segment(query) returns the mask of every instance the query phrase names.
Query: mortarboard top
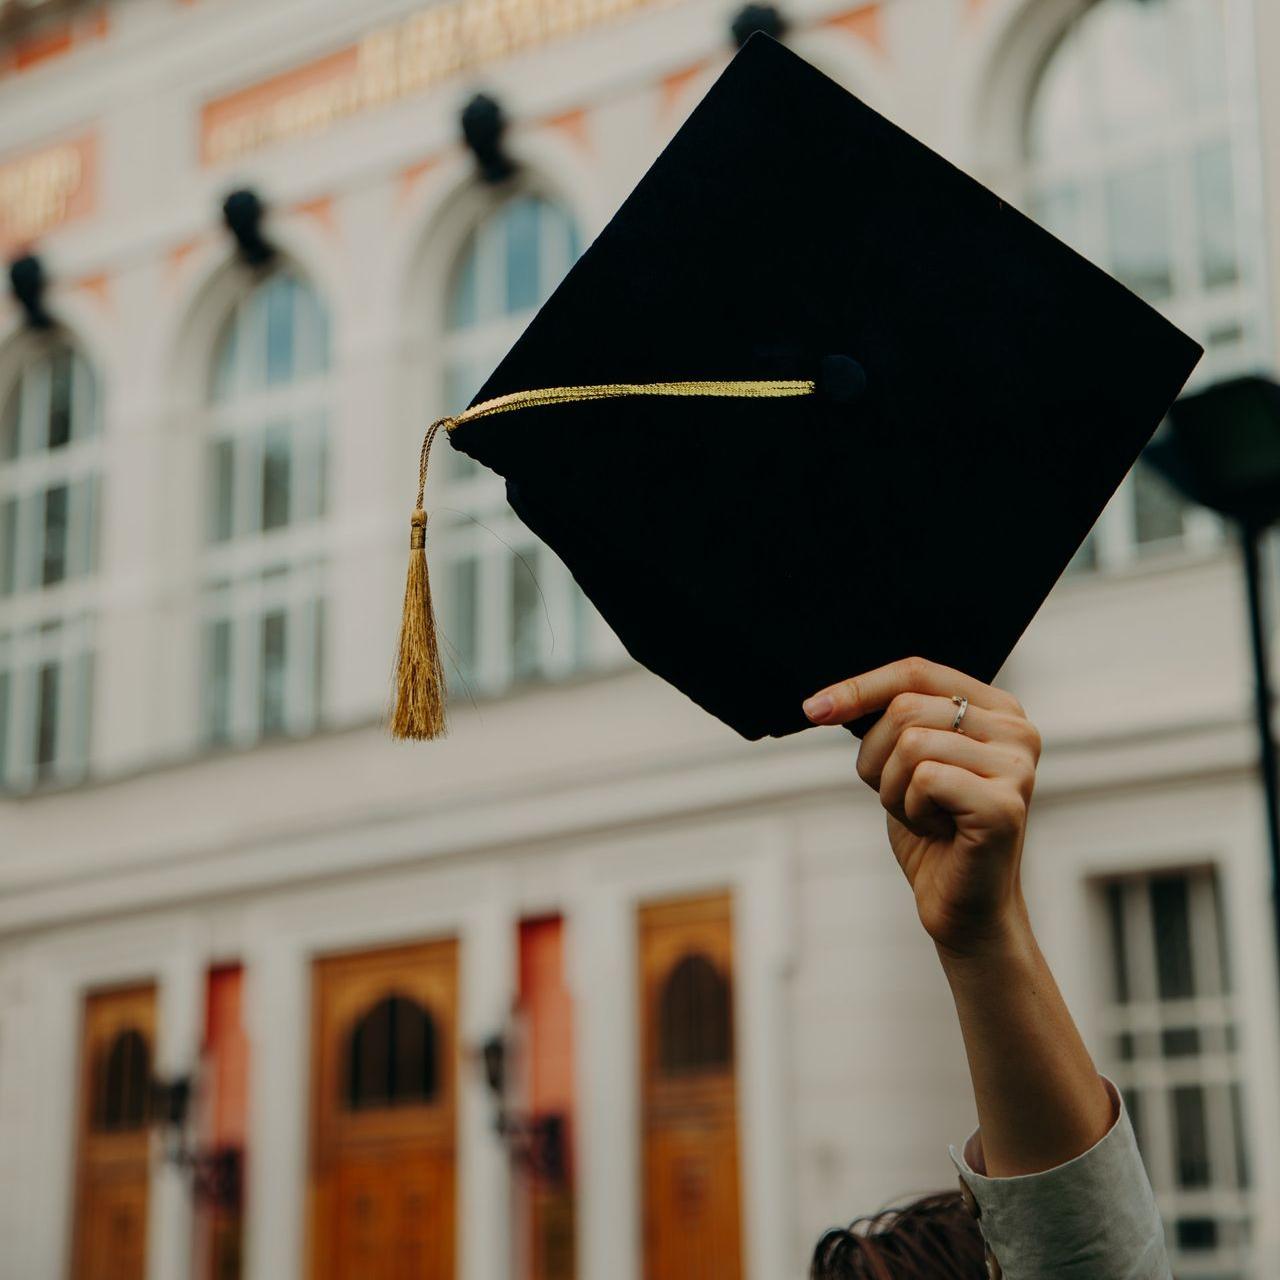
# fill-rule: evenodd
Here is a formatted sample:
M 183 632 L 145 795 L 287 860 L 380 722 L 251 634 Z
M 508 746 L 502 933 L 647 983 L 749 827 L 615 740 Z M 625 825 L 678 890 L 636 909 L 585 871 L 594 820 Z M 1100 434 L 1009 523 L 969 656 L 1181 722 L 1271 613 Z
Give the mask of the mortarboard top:
M 901 657 L 917 654 L 991 680 L 1192 371 L 1202 349 L 1125 288 L 771 38 L 758 34 L 745 45 L 462 414 L 439 422 L 454 446 L 505 477 L 511 507 L 561 558 L 634 657 L 749 739 L 807 727 L 800 703 L 817 688 Z M 421 648 L 425 517 L 417 511 L 402 651 L 396 733 L 425 738 L 443 730 L 438 658 Z

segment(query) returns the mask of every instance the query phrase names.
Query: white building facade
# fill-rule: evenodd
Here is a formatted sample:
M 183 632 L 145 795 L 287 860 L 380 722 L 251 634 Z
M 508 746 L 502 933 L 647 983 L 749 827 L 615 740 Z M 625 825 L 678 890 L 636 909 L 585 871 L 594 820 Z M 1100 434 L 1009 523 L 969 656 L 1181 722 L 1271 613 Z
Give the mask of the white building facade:
M 629 660 L 556 561 L 517 524 L 493 478 L 442 452 L 434 465 L 430 564 L 456 683 L 447 743 L 393 745 L 383 730 L 418 446 L 427 421 L 464 403 L 728 61 L 733 10 L 702 0 L 376 0 L 108 0 L 0 8 L 0 242 L 43 263 L 53 330 L 34 330 L 13 298 L 0 306 L 0 1280 L 76 1277 L 560 1277 L 801 1276 L 820 1231 L 902 1197 L 953 1183 L 946 1148 L 973 1124 L 967 1074 L 947 992 L 842 731 L 748 745 Z M 1139 470 L 1129 479 L 1003 672 L 1046 740 L 1026 862 L 1030 905 L 1044 946 L 1095 1055 L 1129 1097 L 1181 1277 L 1246 1280 L 1280 1274 L 1280 997 L 1239 557 L 1224 529 Z M 789 0 L 785 39 L 816 66 L 1079 246 L 1206 344 L 1201 380 L 1280 365 L 1280 80 L 1259 70 L 1280 57 L 1280 9 L 1261 0 Z M 149 1080 L 193 1079 L 190 1144 L 242 1153 L 240 1195 L 200 1196 L 145 1112 Z M 481 1047 L 499 1034 L 506 1044 L 506 1106 L 558 1121 L 560 1168 L 532 1170 L 499 1135 Z M 503 105 L 514 177 L 486 183 L 458 134 L 461 106 L 481 88 Z M 261 195 L 272 262 L 247 268 L 218 212 L 235 188 Z

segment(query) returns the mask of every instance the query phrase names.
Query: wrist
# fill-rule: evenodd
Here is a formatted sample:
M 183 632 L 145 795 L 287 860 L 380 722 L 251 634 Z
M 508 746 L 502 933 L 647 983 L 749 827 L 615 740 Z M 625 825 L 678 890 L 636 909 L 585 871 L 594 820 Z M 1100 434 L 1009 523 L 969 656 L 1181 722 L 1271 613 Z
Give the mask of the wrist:
M 1038 947 L 1025 903 L 1020 893 L 1005 911 L 982 926 L 951 935 L 943 939 L 935 938 L 935 947 L 945 971 L 958 973 L 966 970 L 987 971 L 1020 967 L 1038 955 Z

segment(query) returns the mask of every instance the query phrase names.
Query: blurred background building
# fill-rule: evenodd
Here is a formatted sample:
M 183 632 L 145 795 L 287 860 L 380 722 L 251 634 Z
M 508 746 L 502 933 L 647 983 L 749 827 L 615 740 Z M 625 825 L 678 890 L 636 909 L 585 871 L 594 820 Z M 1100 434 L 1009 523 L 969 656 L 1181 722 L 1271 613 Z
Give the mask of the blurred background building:
M 328 1280 L 765 1280 L 800 1275 L 819 1231 L 901 1195 L 954 1184 L 945 1149 L 972 1125 L 972 1101 L 947 993 L 842 732 L 748 745 L 628 660 L 563 571 L 508 514 L 495 478 L 442 451 L 435 480 L 432 570 L 454 674 L 453 736 L 445 745 L 393 746 L 383 730 L 418 445 L 427 420 L 465 401 L 717 75 L 746 29 L 770 26 L 825 72 L 1029 211 L 1164 310 L 1208 347 L 1198 382 L 1280 361 L 1280 75 L 1280 8 L 1266 0 L 803 0 L 743 14 L 709 0 L 0 0 L 0 248 L 26 260 L 0 307 L 0 1268 L 2 1280 L 324 1277 Z M 1043 728 L 1046 747 L 1026 866 L 1042 942 L 1102 1064 L 1126 1090 L 1183 1280 L 1280 1276 L 1280 1003 L 1237 553 L 1225 531 L 1137 469 L 1008 664 L 1004 678 Z M 963 584 L 938 583 L 938 606 L 964 619 Z M 1000 501 L 973 483 L 962 502 Z

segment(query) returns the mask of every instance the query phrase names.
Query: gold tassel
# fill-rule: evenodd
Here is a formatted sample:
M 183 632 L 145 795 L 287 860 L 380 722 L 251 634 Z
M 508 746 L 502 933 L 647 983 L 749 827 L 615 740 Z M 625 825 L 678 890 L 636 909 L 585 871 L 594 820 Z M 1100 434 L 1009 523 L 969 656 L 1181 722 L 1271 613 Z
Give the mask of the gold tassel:
M 396 667 L 396 700 L 391 722 L 391 734 L 398 739 L 431 740 L 443 737 L 447 731 L 445 681 L 432 602 L 425 547 L 427 520 L 424 502 L 428 458 L 432 444 L 441 427 L 449 425 L 450 419 L 440 419 L 429 428 L 422 445 L 417 502 L 411 517 L 410 554 Z
M 457 415 L 436 420 L 428 429 L 421 448 L 417 500 L 411 519 L 410 558 L 396 668 L 396 695 L 390 730 L 396 739 L 433 740 L 446 734 L 445 685 L 430 589 L 425 549 L 427 518 L 424 502 L 428 460 L 432 445 L 442 429 L 448 432 L 463 423 L 514 410 L 567 403 L 631 397 L 692 397 L 779 398 L 814 395 L 816 388 L 813 380 L 694 381 L 560 386 L 513 392 L 473 405 Z

